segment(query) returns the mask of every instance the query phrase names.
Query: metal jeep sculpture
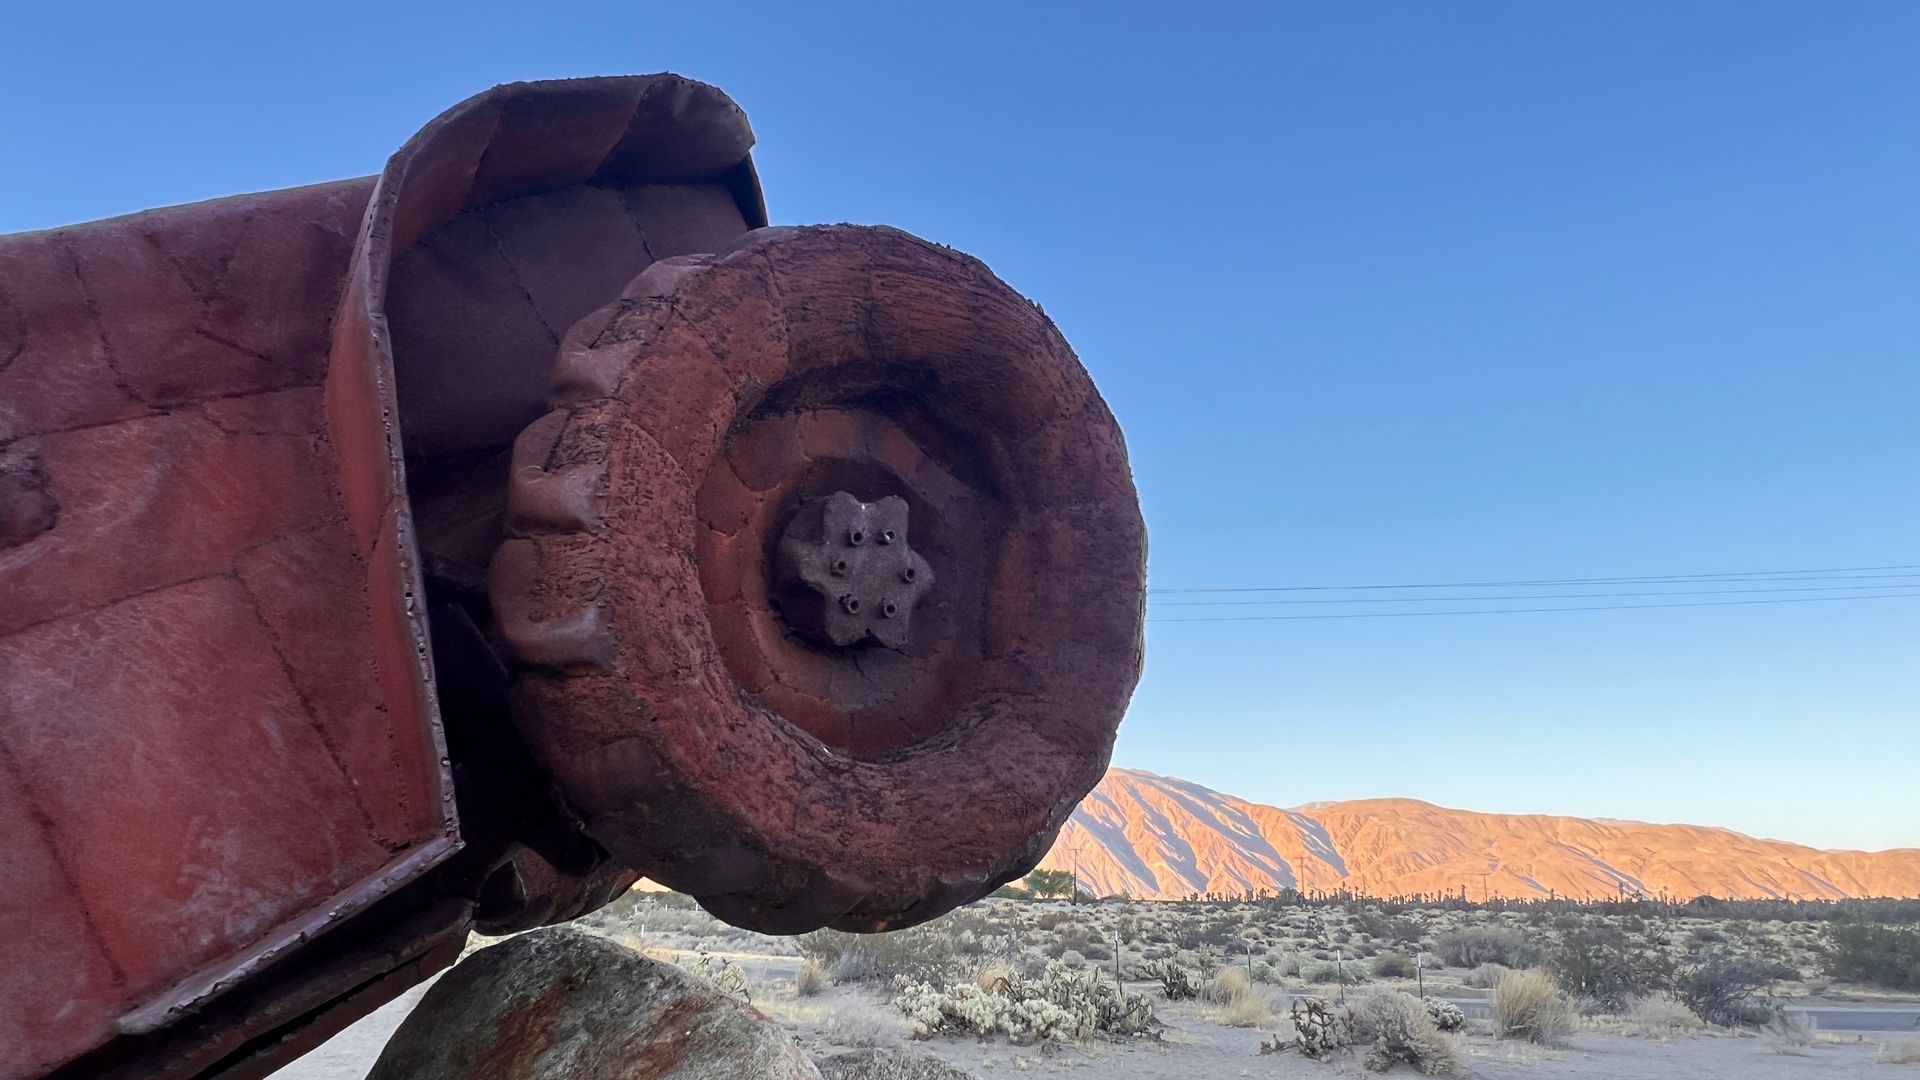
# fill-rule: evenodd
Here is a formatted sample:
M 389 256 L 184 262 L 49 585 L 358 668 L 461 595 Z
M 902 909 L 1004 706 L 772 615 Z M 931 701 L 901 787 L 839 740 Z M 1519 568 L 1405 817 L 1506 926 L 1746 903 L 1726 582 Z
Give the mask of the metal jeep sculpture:
M 509 85 L 472 98 L 431 122 L 375 177 L 235 198 L 0 240 L 0 919 L 0 1076 L 261 1076 L 453 961 L 471 928 L 498 933 L 567 919 L 609 902 L 642 874 L 687 893 L 723 919 L 763 931 L 884 930 L 932 918 L 1029 870 L 1102 769 L 1140 665 L 1145 540 L 1120 431 L 1050 321 L 973 259 L 886 228 L 767 228 L 745 116 L 713 87 L 668 75 Z

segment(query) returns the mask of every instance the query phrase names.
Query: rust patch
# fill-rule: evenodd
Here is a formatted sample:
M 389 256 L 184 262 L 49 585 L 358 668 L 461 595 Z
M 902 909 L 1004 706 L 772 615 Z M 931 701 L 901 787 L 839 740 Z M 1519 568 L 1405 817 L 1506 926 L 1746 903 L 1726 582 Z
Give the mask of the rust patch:
M 569 976 L 524 1005 L 508 1011 L 490 1042 L 470 1045 L 462 1055 L 462 1067 L 470 1076 L 534 1076 L 537 1061 L 553 1042 L 554 1032 L 563 1013 L 580 987 L 577 978 Z
M 630 1060 L 629 1080 L 656 1080 L 667 1075 L 679 1065 L 690 1049 L 695 1028 L 691 1022 L 713 1007 L 717 999 L 690 994 L 674 1001 L 637 1034 L 635 1054 Z

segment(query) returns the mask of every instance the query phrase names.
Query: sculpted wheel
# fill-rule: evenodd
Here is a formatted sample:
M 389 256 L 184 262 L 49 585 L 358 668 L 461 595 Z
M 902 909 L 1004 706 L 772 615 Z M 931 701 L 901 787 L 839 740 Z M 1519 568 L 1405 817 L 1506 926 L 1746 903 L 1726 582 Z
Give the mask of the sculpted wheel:
M 555 368 L 556 409 L 525 431 L 514 448 L 509 538 L 497 553 L 489 582 L 499 630 L 523 668 L 515 693 L 517 723 L 591 834 L 624 862 L 739 924 L 787 934 L 823 926 L 875 931 L 927 920 L 1028 871 L 1102 770 L 1140 666 L 1145 540 L 1121 436 L 1107 408 L 1050 320 L 974 260 L 893 230 L 846 227 L 757 230 L 727 252 L 655 263 L 617 301 L 569 330 Z

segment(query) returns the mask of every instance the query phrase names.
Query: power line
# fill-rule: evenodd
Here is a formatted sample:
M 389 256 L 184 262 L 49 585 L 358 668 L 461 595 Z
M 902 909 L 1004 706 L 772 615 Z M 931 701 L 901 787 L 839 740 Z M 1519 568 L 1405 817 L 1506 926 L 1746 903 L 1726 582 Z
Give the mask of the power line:
M 1675 596 L 1707 596 L 1770 593 L 1799 593 L 1884 590 L 1894 588 L 1920 588 L 1920 581 L 1909 585 L 1820 586 L 1816 587 L 1703 590 L 1678 590 L 1533 594 L 1475 597 L 1452 595 L 1417 597 L 1380 597 L 1270 600 L 1173 600 L 1156 602 L 1159 608 L 1194 606 L 1245 606 L 1475 602 L 1614 597 Z
M 1869 580 L 1887 578 L 1909 578 L 1919 576 L 1913 573 L 1879 574 L 1873 571 L 1920 571 L 1920 564 L 1785 570 L 1520 580 L 1323 586 L 1223 587 L 1150 588 L 1148 593 L 1163 594 L 1186 593 L 1344 591 L 1404 589 L 1520 587 L 1527 586 L 1641 584 L 1720 581 L 1730 583 L 1749 581 L 1769 581 Z M 1782 575 L 1848 575 L 1843 577 L 1803 577 Z
M 1375 612 L 1266 616 L 1218 616 L 1187 618 L 1149 618 L 1150 623 L 1276 621 L 1420 617 L 1517 613 L 1534 613 L 1730 606 L 1905 598 L 1920 598 L 1920 591 L 1887 594 L 1728 601 L 1700 601 L 1664 604 L 1598 605 L 1538 608 L 1470 609 L 1443 611 Z

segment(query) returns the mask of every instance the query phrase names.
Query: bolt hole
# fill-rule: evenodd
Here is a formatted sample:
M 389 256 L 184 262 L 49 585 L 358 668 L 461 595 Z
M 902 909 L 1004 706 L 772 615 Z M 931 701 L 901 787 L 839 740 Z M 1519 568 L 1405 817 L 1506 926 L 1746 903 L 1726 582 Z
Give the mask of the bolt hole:
M 856 527 L 849 532 L 848 540 L 851 545 L 858 546 L 864 543 L 865 537 L 865 533 Z
M 888 618 L 893 618 L 897 613 L 898 609 L 896 604 L 890 600 L 886 600 L 882 602 L 881 612 L 883 617 Z
M 901 571 L 901 577 L 904 582 L 912 583 L 917 580 L 918 574 L 917 568 L 909 566 Z
M 851 595 L 845 595 L 840 598 L 841 605 L 846 612 L 850 614 L 857 614 L 861 607 L 861 603 L 859 599 Z
M 834 560 L 831 566 L 831 572 L 837 576 L 843 576 L 848 573 L 850 566 L 849 562 L 845 558 Z
M 893 543 L 897 537 L 896 531 L 889 529 L 882 531 L 879 535 L 880 543 L 884 545 Z

